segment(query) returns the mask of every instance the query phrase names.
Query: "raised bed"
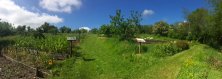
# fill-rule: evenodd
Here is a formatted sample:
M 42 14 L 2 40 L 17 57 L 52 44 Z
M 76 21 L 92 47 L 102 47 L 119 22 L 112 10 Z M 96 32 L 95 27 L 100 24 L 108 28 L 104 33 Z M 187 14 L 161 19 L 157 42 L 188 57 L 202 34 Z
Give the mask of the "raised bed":
M 0 56 L 0 79 L 33 79 L 35 77 L 36 73 L 36 71 L 25 66 L 21 64 L 13 62 L 9 60 L 8 60 L 2 56 Z

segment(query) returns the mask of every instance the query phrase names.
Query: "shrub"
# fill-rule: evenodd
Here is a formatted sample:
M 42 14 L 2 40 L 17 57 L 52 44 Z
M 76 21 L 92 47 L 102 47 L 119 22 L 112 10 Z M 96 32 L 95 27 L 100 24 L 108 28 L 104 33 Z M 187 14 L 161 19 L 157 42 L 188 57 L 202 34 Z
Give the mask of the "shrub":
M 189 49 L 189 44 L 185 41 L 177 41 L 176 44 L 176 46 L 182 50 L 186 50 Z
M 147 46 L 142 46 L 144 45 L 141 46 L 142 52 L 147 52 L 148 49 Z
M 177 46 L 172 43 L 168 43 L 166 44 L 161 44 L 156 46 L 156 52 L 155 50 L 154 54 L 159 57 L 171 56 L 181 51 L 181 49 L 177 47 Z
M 179 41 L 175 43 L 171 42 L 173 43 L 169 43 L 156 45 L 155 49 L 157 49 L 154 51 L 154 55 L 160 57 L 171 56 L 184 50 L 189 49 L 189 44 L 187 42 L 183 41 Z

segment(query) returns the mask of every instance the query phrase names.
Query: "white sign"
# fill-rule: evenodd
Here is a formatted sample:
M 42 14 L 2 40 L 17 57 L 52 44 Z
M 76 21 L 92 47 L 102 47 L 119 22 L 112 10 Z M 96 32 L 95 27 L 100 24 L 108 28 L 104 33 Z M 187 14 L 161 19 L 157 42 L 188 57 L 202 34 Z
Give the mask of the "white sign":
M 70 41 L 75 41 L 76 39 L 76 37 L 67 37 L 67 40 Z
M 140 38 L 136 38 L 136 41 L 139 42 L 143 43 L 146 42 L 144 39 Z

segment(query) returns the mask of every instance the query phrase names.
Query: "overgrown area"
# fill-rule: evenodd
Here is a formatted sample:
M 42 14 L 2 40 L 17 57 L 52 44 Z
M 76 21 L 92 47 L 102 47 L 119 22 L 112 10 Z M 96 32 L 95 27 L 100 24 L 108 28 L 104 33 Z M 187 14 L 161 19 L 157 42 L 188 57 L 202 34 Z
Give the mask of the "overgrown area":
M 210 6 L 206 8 L 199 8 L 193 11 L 187 11 L 185 15 L 186 21 L 170 24 L 164 21 L 160 21 L 150 25 L 142 25 L 142 13 L 137 11 L 131 11 L 129 16 L 124 16 L 121 10 L 116 10 L 115 14 L 110 16 L 110 23 L 105 24 L 98 28 L 94 28 L 90 30 L 82 29 L 71 29 L 70 27 L 66 26 L 59 27 L 46 22 L 37 28 L 35 29 L 25 25 L 20 25 L 15 28 L 14 25 L 0 20 L 0 61 L 0 78 L 32 78 L 37 73 L 21 64 L 10 61 L 5 57 L 3 55 L 11 58 L 24 64 L 34 68 L 38 68 L 37 71 L 48 73 L 48 75 L 42 78 L 59 79 L 222 79 L 222 0 L 207 0 Z M 144 40 L 144 42 L 138 42 L 138 39 Z M 71 42 L 67 37 L 72 38 Z M 23 75 L 28 73 L 27 77 Z M 19 72 L 15 74 L 11 72 Z
M 109 38 L 99 37 L 95 35 L 89 35 L 80 46 L 81 46 L 81 50 L 83 54 L 83 58 L 71 59 L 66 60 L 62 62 L 60 62 L 52 68 L 52 71 L 56 72 L 55 76 L 51 78 L 57 79 L 64 78 L 97 79 L 105 79 L 103 78 L 110 79 L 122 78 L 133 79 L 145 79 L 149 78 L 156 79 L 171 79 L 180 78 L 178 79 L 191 78 L 197 79 L 202 78 L 207 78 L 211 79 L 218 78 L 222 78 L 220 75 L 222 72 L 220 69 L 222 67 L 219 63 L 221 62 L 221 54 L 214 49 L 208 46 L 202 44 L 194 43 L 189 43 L 190 49 L 181 52 L 181 48 L 176 46 L 176 44 L 168 42 L 166 43 L 144 44 L 143 47 L 147 49 L 144 49 L 142 54 L 137 54 L 138 52 L 136 49 L 138 48 L 137 44 L 126 41 L 119 41 L 115 38 Z M 174 47 L 169 45 L 175 45 Z

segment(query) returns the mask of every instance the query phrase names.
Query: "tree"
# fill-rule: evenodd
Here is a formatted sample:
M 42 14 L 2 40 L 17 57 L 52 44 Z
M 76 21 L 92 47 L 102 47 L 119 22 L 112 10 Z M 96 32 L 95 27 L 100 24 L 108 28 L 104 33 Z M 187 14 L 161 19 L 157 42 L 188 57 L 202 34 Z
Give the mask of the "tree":
M 0 36 L 5 36 L 13 34 L 13 28 L 11 24 L 7 22 L 4 22 L 0 21 Z
M 169 24 L 163 21 L 158 21 L 160 22 L 155 23 L 153 29 L 153 33 L 156 34 L 163 36 L 167 36 L 169 28 Z
M 217 41 L 221 46 L 222 44 L 222 0 L 214 0 L 219 2 L 215 4 L 215 8 L 214 23 L 215 23 L 213 27 L 213 29 L 215 33 L 213 35 L 215 36 L 212 36 L 216 39 L 214 40 L 218 40 Z
M 197 40 L 204 43 L 208 41 L 208 38 L 210 38 L 209 35 L 212 31 L 209 31 L 211 25 L 209 24 L 211 24 L 210 17 L 208 10 L 201 8 L 198 9 L 194 11 L 190 14 L 189 14 L 187 18 L 189 25 L 189 30 L 190 34 L 189 34 L 193 40 Z
M 59 29 L 61 33 L 70 33 L 71 32 L 71 28 L 64 26 Z
M 96 34 L 98 33 L 98 29 L 96 28 L 94 28 L 90 30 L 91 33 Z
M 54 34 L 58 33 L 58 28 L 56 26 L 52 25 L 50 25 L 50 24 L 46 22 L 38 28 L 37 29 L 42 31 L 42 33 L 50 33 Z
M 44 24 L 39 27 L 39 30 L 40 28 L 43 32 L 44 33 L 48 33 L 48 32 L 50 28 L 50 24 L 46 22 Z
M 121 10 L 117 10 L 116 13 L 116 15 L 112 16 L 110 16 L 111 22 L 110 23 L 110 27 L 108 27 L 111 31 L 111 28 L 115 30 L 112 30 L 115 32 L 112 32 L 116 34 L 114 35 L 120 35 L 121 33 L 122 28 L 120 28 L 125 26 L 122 26 L 124 22 L 124 19 L 122 13 L 121 15 Z
M 108 36 L 113 35 L 120 37 L 123 40 L 128 40 L 134 37 L 135 37 L 136 34 L 139 33 L 139 28 L 138 28 L 140 25 L 140 21 L 142 20 L 141 17 L 141 13 L 134 11 L 131 12 L 131 16 L 130 17 L 125 19 L 121 13 L 121 10 L 117 10 L 116 13 L 116 15 L 112 16 L 110 16 L 111 20 L 110 25 L 111 26 L 105 27 L 102 28 L 106 28 L 106 33 L 110 33 L 109 34 Z
M 111 26 L 107 25 L 102 25 L 100 28 L 100 34 L 103 34 L 109 37 L 111 37 L 114 33 L 113 28 Z
M 28 33 L 33 32 L 35 31 L 35 30 L 29 26 L 27 28 L 27 32 L 30 32 Z
M 177 23 L 170 25 L 168 32 L 168 36 L 172 38 L 183 39 L 183 40 L 187 39 L 189 32 L 189 23 L 187 22 L 177 22 Z
M 16 29 L 16 33 L 18 34 L 22 34 L 22 35 L 26 34 L 26 25 L 21 26 L 19 25 Z
M 36 31 L 33 32 L 33 37 L 37 39 L 45 39 L 45 37 L 43 33 L 44 32 L 41 28 L 37 28 Z
M 142 25 L 140 28 L 140 33 L 147 34 L 152 34 L 152 27 L 154 26 L 150 25 Z
M 58 28 L 53 25 L 51 25 L 50 28 L 47 33 L 56 34 L 59 32 Z

